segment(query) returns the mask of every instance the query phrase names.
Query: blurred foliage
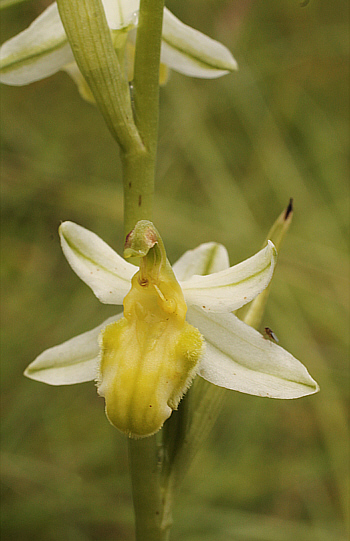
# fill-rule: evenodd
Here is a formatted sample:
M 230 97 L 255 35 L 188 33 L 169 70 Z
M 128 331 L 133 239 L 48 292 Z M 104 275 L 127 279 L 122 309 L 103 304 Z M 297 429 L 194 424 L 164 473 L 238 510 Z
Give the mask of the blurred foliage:
M 170 0 L 167 6 L 187 23 L 224 42 L 233 51 L 240 67 L 239 72 L 214 81 L 191 80 L 174 73 L 161 93 L 161 118 L 155 218 L 173 262 L 184 250 L 211 239 L 226 244 L 233 264 L 256 252 L 272 223 L 293 196 L 295 204 L 294 222 L 281 254 L 263 326 L 271 326 L 285 348 L 302 360 L 321 387 L 319 395 L 290 402 L 266 400 L 227 391 L 226 405 L 207 444 L 200 452 L 178 498 L 172 539 L 187 541 L 289 541 L 345 541 L 348 508 L 349 452 L 347 409 L 349 382 L 348 256 L 347 251 L 349 210 L 348 171 L 348 7 L 345 0 L 278 1 L 228 0 Z M 122 247 L 122 185 L 118 151 L 96 109 L 82 101 L 68 76 L 62 73 L 27 87 L 1 87 L 2 152 L 2 540 L 84 541 L 133 540 L 133 518 L 125 439 L 106 421 L 102 399 L 97 397 L 93 383 L 56 389 L 24 378 L 21 372 L 42 350 L 95 326 L 114 312 L 113 307 L 102 306 L 68 266 L 60 250 L 57 233 L 60 221 L 70 219 L 93 230 L 118 250 Z M 47 3 L 37 0 L 2 10 L 2 41 L 26 27 Z

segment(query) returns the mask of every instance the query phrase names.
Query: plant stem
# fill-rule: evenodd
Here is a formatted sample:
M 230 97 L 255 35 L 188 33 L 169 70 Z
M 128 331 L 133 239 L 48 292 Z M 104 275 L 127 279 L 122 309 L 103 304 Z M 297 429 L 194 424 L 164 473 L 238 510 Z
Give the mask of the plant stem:
M 124 193 L 124 230 L 127 235 L 134 227 L 137 221 L 143 219 L 152 220 L 156 155 L 158 131 L 159 101 L 159 69 L 164 0 L 141 0 L 140 4 L 139 19 L 136 42 L 133 89 L 134 120 L 142 141 L 142 149 L 135 147 L 131 151 L 122 153 Z M 133 498 L 135 513 L 136 541 L 164 541 L 168 539 L 171 522 L 171 506 L 164 509 L 160 455 L 156 435 L 137 440 L 129 438 L 129 451 Z
M 134 119 L 143 144 L 142 150 L 138 147 L 133 151 L 123 154 L 122 159 L 123 164 L 124 194 L 124 222 L 125 234 L 129 233 L 133 228 L 138 220 L 143 219 L 152 220 L 156 155 L 158 131 L 159 103 L 159 69 L 164 0 L 141 0 L 140 4 L 139 19 L 136 42 L 134 71 L 133 92 Z
M 156 436 L 152 436 L 138 440 L 129 439 L 129 458 L 131 473 L 133 497 L 135 513 L 136 541 L 164 541 L 168 540 L 171 523 L 171 518 L 170 513 L 165 514 L 163 508 L 163 497 L 161 487 L 161 462 L 160 449 L 158 446 Z
M 154 193 L 154 177 L 155 165 L 153 155 L 149 152 L 145 150 L 126 154 L 121 153 L 121 157 L 123 168 L 124 208 L 124 238 L 135 226 L 137 221 L 145 219 L 152 221 Z

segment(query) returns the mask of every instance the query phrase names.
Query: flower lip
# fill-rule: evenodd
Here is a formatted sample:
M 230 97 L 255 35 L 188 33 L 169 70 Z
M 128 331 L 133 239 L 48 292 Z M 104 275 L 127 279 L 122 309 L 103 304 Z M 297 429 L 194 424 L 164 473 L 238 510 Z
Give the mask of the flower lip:
M 124 299 L 124 317 L 119 321 L 108 326 L 101 332 L 100 339 L 101 352 L 98 385 L 98 393 L 105 398 L 107 417 L 113 425 L 131 437 L 143 437 L 151 435 L 158 431 L 177 405 L 197 372 L 203 349 L 203 338 L 200 332 L 186 321 L 187 308 L 182 291 L 168 262 L 162 240 L 152 223 L 147 221 L 139 221 L 125 242 L 129 255 L 141 254 L 140 269 L 132 278 L 130 290 Z

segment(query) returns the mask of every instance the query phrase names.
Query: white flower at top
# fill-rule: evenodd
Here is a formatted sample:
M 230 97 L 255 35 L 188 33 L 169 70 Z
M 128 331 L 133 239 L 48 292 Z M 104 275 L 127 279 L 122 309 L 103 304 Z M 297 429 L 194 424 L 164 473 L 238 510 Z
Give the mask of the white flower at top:
M 304 396 L 318 392 L 318 386 L 301 363 L 281 347 L 265 338 L 258 332 L 238 319 L 232 312 L 249 302 L 266 288 L 272 276 L 277 254 L 274 246 L 270 241 L 258 254 L 230 268 L 227 252 L 223 246 L 215 243 L 207 243 L 187 252 L 171 267 L 167 260 L 162 240 L 151 222 L 141 221 L 127 238 L 124 256 L 140 256 L 140 270 L 122 258 L 95 234 L 72 222 L 65 222 L 59 227 L 62 249 L 73 270 L 89 286 L 100 301 L 109 304 L 124 305 L 124 313 L 110 318 L 94 329 L 47 350 L 28 366 L 24 374 L 33 379 L 53 385 L 66 385 L 93 380 L 97 381 L 99 394 L 105 397 L 107 415 L 112 424 L 132 437 L 148 436 L 160 429 L 197 375 L 218 386 L 262 397 L 290 399 Z
M 10 85 L 25 85 L 47 77 L 61 70 L 67 71 L 80 86 L 81 82 L 71 49 L 55 2 L 48 7 L 28 28 L 4 43 L 0 49 L 0 82 Z M 164 13 L 161 53 L 161 62 L 174 70 L 189 76 L 205 78 L 216 78 L 238 68 L 237 64 L 229 50 L 223 45 L 194 29 L 184 24 L 165 8 Z M 116 49 L 124 42 L 123 35 L 127 33 L 132 41 L 132 31 L 137 25 L 139 0 L 102 0 L 105 11 L 107 22 L 111 30 Z

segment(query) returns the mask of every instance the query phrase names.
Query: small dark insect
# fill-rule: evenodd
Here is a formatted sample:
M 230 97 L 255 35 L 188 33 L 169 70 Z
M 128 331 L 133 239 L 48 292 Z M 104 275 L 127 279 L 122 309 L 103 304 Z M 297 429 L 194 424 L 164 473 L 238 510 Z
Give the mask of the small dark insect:
M 269 327 L 265 327 L 265 338 L 269 338 L 275 342 L 278 343 L 279 341 L 277 337 L 273 331 Z

